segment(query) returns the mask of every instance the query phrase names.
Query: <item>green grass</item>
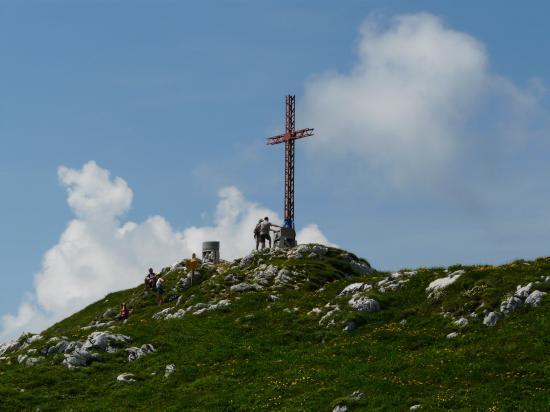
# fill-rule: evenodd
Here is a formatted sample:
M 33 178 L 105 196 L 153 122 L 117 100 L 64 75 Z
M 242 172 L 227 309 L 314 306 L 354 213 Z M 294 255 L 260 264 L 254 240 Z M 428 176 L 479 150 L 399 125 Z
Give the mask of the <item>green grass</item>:
M 127 301 L 135 311 L 127 324 L 120 324 L 115 332 L 131 335 L 134 344 L 152 343 L 158 351 L 129 364 L 122 352 L 104 355 L 104 360 L 81 369 L 69 370 L 59 364 L 63 357 L 59 355 L 33 367 L 17 364 L 12 353 L 12 366 L 0 361 L 0 410 L 7 410 L 160 410 L 235 411 L 271 410 L 296 411 L 330 411 L 338 402 L 345 402 L 350 410 L 407 410 L 411 405 L 421 404 L 424 410 L 510 410 L 541 411 L 550 409 L 548 391 L 550 330 L 546 314 L 550 306 L 548 295 L 537 308 L 521 308 L 500 320 L 495 327 L 489 328 L 481 324 L 483 309 L 498 310 L 499 303 L 517 286 L 550 274 L 550 257 L 528 262 L 520 261 L 497 267 L 488 266 L 454 267 L 448 270 L 464 269 L 466 273 L 437 299 L 428 300 L 424 289 L 432 280 L 445 275 L 443 268 L 421 268 L 402 290 L 395 292 L 366 292 L 381 303 L 381 311 L 367 314 L 352 311 L 347 305 L 348 298 L 338 298 L 337 294 L 349 283 L 360 281 L 373 284 L 387 273 L 349 277 L 350 269 L 337 250 L 332 249 L 326 258 L 289 260 L 258 255 L 264 262 L 306 271 L 300 290 L 288 288 L 279 290 L 280 300 L 270 303 L 271 290 L 245 293 L 236 301 L 237 294 L 222 292 L 225 273 L 246 274 L 242 269 L 221 267 L 222 275 L 213 270 L 204 271 L 204 281 L 182 294 L 184 300 L 194 295 L 192 303 L 230 297 L 232 306 L 198 316 L 189 314 L 181 319 L 155 321 L 151 315 L 175 302 L 158 307 L 151 293 L 144 294 L 142 286 L 112 294 L 44 331 L 45 338 L 64 335 L 72 339 L 81 339 L 90 333 L 79 328 L 101 317 L 106 309 Z M 319 317 L 307 314 L 313 307 L 321 307 L 330 302 L 344 309 L 335 316 L 336 325 L 332 327 L 318 326 Z M 481 315 L 460 331 L 460 337 L 445 339 L 448 333 L 459 329 L 441 315 L 442 310 L 459 316 L 476 311 Z M 137 383 L 117 383 L 116 376 L 124 371 L 136 374 Z M 183 273 L 166 271 L 168 292 Z M 352 319 L 360 326 L 350 334 L 342 331 L 344 324 Z M 176 372 L 167 379 L 163 378 L 165 365 L 176 364 Z M 346 397 L 357 389 L 366 395 L 360 400 L 351 400 Z M 540 284 L 535 288 L 550 292 L 549 285 Z M 39 348 L 45 345 L 42 340 L 31 347 Z M 180 296 L 169 292 L 166 297 Z

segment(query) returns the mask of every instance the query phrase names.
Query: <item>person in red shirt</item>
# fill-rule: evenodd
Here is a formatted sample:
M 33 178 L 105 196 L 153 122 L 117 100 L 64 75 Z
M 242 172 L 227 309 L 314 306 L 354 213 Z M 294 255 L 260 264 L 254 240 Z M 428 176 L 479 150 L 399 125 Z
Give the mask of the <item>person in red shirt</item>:
M 118 319 L 122 321 L 128 319 L 130 312 L 127 307 L 125 303 L 122 303 L 119 316 Z

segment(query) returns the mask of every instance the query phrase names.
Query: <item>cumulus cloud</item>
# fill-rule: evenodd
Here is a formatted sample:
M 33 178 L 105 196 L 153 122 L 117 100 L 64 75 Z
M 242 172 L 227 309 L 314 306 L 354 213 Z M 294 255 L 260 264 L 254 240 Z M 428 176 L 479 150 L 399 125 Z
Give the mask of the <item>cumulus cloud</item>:
M 367 20 L 361 29 L 357 52 L 357 62 L 349 73 L 329 73 L 312 77 L 307 84 L 303 106 L 304 124 L 315 125 L 317 137 L 309 146 L 334 153 L 357 155 L 366 160 L 370 166 L 381 170 L 396 183 L 406 182 L 419 177 L 423 179 L 443 172 L 461 150 L 472 133 L 478 138 L 484 138 L 471 129 L 478 113 L 499 110 L 494 129 L 507 130 L 510 124 L 518 125 L 518 117 L 524 119 L 532 115 L 536 107 L 537 95 L 531 90 L 522 90 L 503 77 L 490 74 L 488 56 L 483 44 L 470 35 L 446 27 L 440 19 L 427 13 L 394 17 L 388 24 L 373 18 Z
M 148 267 L 159 269 L 191 255 L 192 252 L 200 252 L 203 240 L 220 240 L 222 257 L 229 260 L 248 254 L 253 246 L 252 231 L 259 218 L 269 215 L 273 221 L 280 221 L 280 217 L 273 211 L 247 200 L 236 187 L 227 187 L 220 190 L 214 221 L 211 226 L 190 227 L 182 231 L 174 230 L 166 219 L 160 216 L 153 216 L 141 223 L 121 221 L 121 217 L 131 206 L 133 194 L 127 183 L 119 177 L 111 178 L 110 173 L 91 161 L 78 170 L 60 166 L 58 173 L 60 181 L 67 191 L 67 201 L 77 218 L 69 222 L 58 243 L 44 254 L 41 271 L 35 276 L 33 293 L 27 294 L 15 315 L 9 314 L 2 317 L 1 339 L 12 337 L 24 330 L 38 330 L 103 297 L 106 293 L 134 286 L 141 282 Z M 298 241 L 330 244 L 316 225 L 308 225 L 297 234 Z

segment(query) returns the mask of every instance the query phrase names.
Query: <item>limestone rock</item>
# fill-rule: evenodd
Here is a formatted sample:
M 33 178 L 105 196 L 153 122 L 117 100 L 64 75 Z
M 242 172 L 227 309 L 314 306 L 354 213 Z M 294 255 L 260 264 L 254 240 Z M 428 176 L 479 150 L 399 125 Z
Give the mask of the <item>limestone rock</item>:
M 175 364 L 170 364 L 166 366 L 165 371 L 164 378 L 168 378 L 171 374 L 175 372 L 176 368 Z
M 464 327 L 468 325 L 469 322 L 467 318 L 463 317 L 462 317 L 457 320 L 453 322 L 453 324 L 460 327 Z
M 379 302 L 373 299 L 369 298 L 365 296 L 354 296 L 347 302 L 352 308 L 362 312 L 374 312 L 380 310 Z
M 82 349 L 86 350 L 95 349 L 103 351 L 106 351 L 108 347 L 114 344 L 126 344 L 130 342 L 131 338 L 125 335 L 119 334 L 113 334 L 106 332 L 92 332 L 87 338 L 83 345 L 82 344 Z
M 120 382 L 135 382 L 134 375 L 130 373 L 123 373 L 117 376 L 117 381 Z
M 340 309 L 339 305 L 332 305 L 328 304 L 324 307 L 329 308 L 329 310 L 324 316 L 323 315 L 319 321 L 319 325 L 327 324 L 327 326 L 331 325 L 334 323 L 334 319 L 330 318 L 336 314 L 336 313 L 340 311 Z
M 448 339 L 452 339 L 455 338 L 459 336 L 459 333 L 457 332 L 453 332 L 446 335 L 447 340 Z
M 529 306 L 535 307 L 539 305 L 543 296 L 546 295 L 546 292 L 542 292 L 538 290 L 536 290 L 529 294 L 525 301 L 525 304 Z
M 347 286 L 340 292 L 338 296 L 343 296 L 357 293 L 362 291 L 367 290 L 372 288 L 372 286 L 365 283 L 359 282 L 355 283 L 353 283 Z
M 182 292 L 190 288 L 191 286 L 199 284 L 202 280 L 202 275 L 199 271 L 195 271 L 194 276 L 191 272 L 186 275 L 186 276 L 181 278 L 177 283 L 175 287 L 177 291 Z
M 348 332 L 348 333 L 354 331 L 357 327 L 357 326 L 356 322 L 352 321 L 348 321 L 343 329 L 343 331 Z
M 40 362 L 41 361 L 45 359 L 44 357 L 30 357 L 26 359 L 25 364 L 28 366 L 33 366 Z
M 500 311 L 504 314 L 508 314 L 513 312 L 514 311 L 521 305 L 522 301 L 519 297 L 515 296 L 513 296 L 508 298 L 501 302 L 500 307 Z
M 374 271 L 371 266 L 367 263 L 355 260 L 351 260 L 349 263 L 353 272 L 354 272 L 359 275 L 364 275 L 373 273 Z
M 225 276 L 224 279 L 225 282 L 228 283 L 234 284 L 240 282 L 240 281 L 239 277 L 234 274 L 229 274 Z
M 21 347 L 22 343 L 16 340 L 1 344 L 0 347 L 0 356 L 16 351 Z
M 495 326 L 498 321 L 502 316 L 503 315 L 499 312 L 490 312 L 484 317 L 483 324 L 490 327 Z
M 125 349 L 128 354 L 128 361 L 133 361 L 138 359 L 143 356 L 147 355 L 149 353 L 155 352 L 155 348 L 150 344 L 145 344 L 140 347 L 141 348 L 133 347 L 127 348 Z
M 458 270 L 445 277 L 436 279 L 430 283 L 426 289 L 426 291 L 429 295 L 429 297 L 437 297 L 441 292 L 444 289 L 459 279 L 465 272 L 464 270 Z
M 64 355 L 66 356 L 62 363 L 69 368 L 73 368 L 82 367 L 86 366 L 93 361 L 98 361 L 103 360 L 99 354 L 91 353 L 84 349 L 80 348 L 81 349 L 75 349 L 72 353 Z
M 115 317 L 118 313 L 117 312 L 114 308 L 109 308 L 103 313 L 102 317 L 106 319 L 111 319 Z
M 253 291 L 258 291 L 262 289 L 263 288 L 259 285 L 255 284 L 251 284 L 243 282 L 236 285 L 231 286 L 230 290 L 232 291 L 230 292 L 240 292 L 238 293 Z
M 519 297 L 520 298 L 525 299 L 528 297 L 533 286 L 533 283 L 528 283 L 528 284 L 524 286 L 518 285 L 516 288 L 515 296 Z
M 267 266 L 265 265 L 261 265 L 258 271 L 254 275 L 254 281 L 260 285 L 267 286 L 270 282 L 270 281 L 276 277 L 280 269 L 272 265 Z

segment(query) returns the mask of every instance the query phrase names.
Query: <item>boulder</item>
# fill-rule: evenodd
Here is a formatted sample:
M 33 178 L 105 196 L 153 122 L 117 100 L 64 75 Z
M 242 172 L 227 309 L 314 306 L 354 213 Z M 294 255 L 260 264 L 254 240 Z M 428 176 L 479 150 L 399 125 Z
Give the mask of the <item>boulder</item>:
M 344 332 L 349 332 L 347 333 L 354 331 L 357 327 L 357 326 L 356 322 L 352 321 L 350 321 L 346 323 L 344 328 L 343 329 Z
M 224 280 L 226 283 L 235 284 L 239 282 L 240 282 L 240 280 L 238 276 L 234 274 L 229 274 L 224 277 Z
M 32 335 L 27 338 L 25 343 L 28 345 L 32 344 L 33 343 L 43 339 L 43 336 L 42 336 L 38 334 L 36 335 Z
M 457 320 L 453 322 L 453 324 L 460 327 L 464 327 L 468 325 L 469 322 L 467 318 L 463 317 L 462 317 Z
M 101 361 L 102 359 L 99 354 L 91 353 L 84 349 L 76 349 L 71 353 L 65 355 L 65 359 L 63 360 L 62 364 L 69 368 L 73 368 L 82 367 L 86 366 L 93 361 Z
M 348 409 L 347 405 L 343 404 L 339 404 L 335 406 L 332 412 L 347 412 L 348 410 Z
M 0 346 L 0 356 L 16 351 L 21 347 L 22 343 L 17 340 L 14 340 L 1 345 Z
M 166 366 L 165 371 L 164 378 L 168 378 L 171 374 L 175 372 L 176 368 L 175 364 L 170 364 Z
M 253 260 L 258 251 L 253 251 L 248 255 L 242 258 L 239 264 L 239 267 L 242 268 L 247 266 L 253 263 Z
M 73 352 L 74 350 L 79 349 L 83 346 L 83 342 L 77 341 L 71 341 L 67 346 L 64 352 L 67 353 Z
M 349 263 L 354 273 L 360 275 L 365 275 L 373 273 L 374 271 L 370 265 L 368 263 L 355 260 L 351 260 Z
M 128 361 L 133 361 L 138 359 L 143 356 L 147 355 L 149 353 L 155 352 L 155 348 L 150 344 L 145 344 L 140 347 L 141 348 L 133 347 L 127 348 L 125 349 L 128 354 Z
M 158 320 L 162 319 L 175 310 L 175 307 L 169 307 L 158 312 L 153 315 L 153 319 Z
M 134 375 L 130 373 L 123 373 L 119 375 L 116 378 L 118 382 L 135 382 Z
M 28 366 L 33 366 L 40 362 L 41 361 L 45 359 L 44 357 L 29 357 L 28 359 L 27 357 L 25 364 Z
M 426 289 L 426 291 L 429 295 L 429 297 L 437 297 L 441 292 L 444 289 L 459 279 L 465 272 L 464 270 L 458 270 L 445 277 L 436 279 L 430 283 Z
M 543 296 L 546 295 L 546 292 L 542 292 L 538 290 L 536 290 L 531 293 L 528 296 L 525 301 L 525 304 L 532 307 L 535 307 L 539 305 Z
M 334 324 L 334 319 L 329 319 L 335 314 L 340 311 L 340 309 L 339 305 L 332 305 L 328 304 L 324 307 L 326 307 L 330 309 L 324 316 L 322 316 L 318 323 L 321 325 L 327 323 L 327 326 Z
M 417 405 L 413 405 L 408 409 L 411 411 L 416 411 L 420 409 L 421 409 L 421 405 L 419 404 L 415 404 Z
M 495 326 L 498 321 L 502 316 L 503 315 L 499 312 L 490 312 L 484 317 L 483 324 L 487 326 L 491 327 Z
M 259 271 L 254 274 L 254 281 L 259 284 L 264 286 L 268 285 L 271 280 L 277 276 L 279 269 L 272 265 L 267 266 L 262 264 Z
M 457 332 L 453 332 L 446 335 L 447 340 L 448 339 L 452 339 L 455 338 L 459 336 L 459 333 Z
M 522 300 L 518 297 L 517 296 L 513 296 L 508 298 L 501 302 L 500 307 L 500 312 L 504 314 L 508 314 L 513 312 L 514 311 L 522 304 Z
M 188 273 L 186 276 L 181 278 L 177 283 L 175 287 L 178 291 L 182 292 L 188 289 L 193 285 L 199 284 L 202 280 L 202 275 L 199 271 L 195 271 L 194 276 L 192 273 Z
M 524 286 L 518 285 L 516 288 L 515 296 L 516 296 L 522 299 L 526 299 L 528 297 L 533 286 L 533 283 L 528 283 L 528 284 Z
M 57 353 L 65 353 L 65 352 L 69 346 L 70 342 L 66 340 L 60 340 L 54 345 L 47 348 L 47 352 L 46 353 L 47 355 L 51 355 Z
M 105 319 L 111 319 L 117 316 L 118 312 L 113 308 L 109 308 L 103 313 L 102 317 Z
M 343 296 L 357 293 L 362 291 L 367 290 L 372 288 L 372 286 L 365 283 L 359 282 L 355 283 L 353 283 L 347 286 L 340 292 L 338 296 Z
M 125 335 L 119 334 L 113 334 L 106 332 L 101 332 L 97 331 L 99 332 L 94 332 L 88 336 L 86 340 L 82 346 L 82 349 L 86 350 L 95 349 L 103 351 L 106 351 L 108 347 L 114 344 L 126 344 L 130 342 L 131 338 Z
M 230 292 L 240 292 L 238 293 L 253 291 L 258 291 L 262 289 L 263 288 L 259 285 L 255 284 L 251 284 L 243 282 L 236 285 L 231 286 L 230 290 L 232 291 Z
M 275 284 L 282 285 L 288 285 L 292 283 L 293 279 L 293 272 L 292 272 L 287 269 L 281 269 L 277 274 L 275 278 Z
M 374 312 L 380 310 L 380 306 L 379 302 L 373 299 L 369 298 L 365 296 L 354 296 L 347 302 L 352 308 L 362 312 Z

